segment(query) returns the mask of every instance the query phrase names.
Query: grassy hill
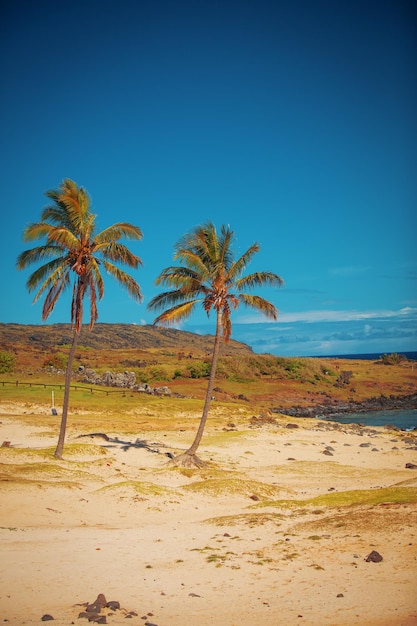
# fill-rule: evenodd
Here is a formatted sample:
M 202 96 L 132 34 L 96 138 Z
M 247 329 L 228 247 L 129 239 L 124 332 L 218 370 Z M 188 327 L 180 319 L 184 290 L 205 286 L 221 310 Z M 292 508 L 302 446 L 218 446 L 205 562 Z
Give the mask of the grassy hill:
M 417 369 L 408 361 L 386 366 L 381 361 L 349 360 L 334 358 L 285 358 L 268 354 L 255 354 L 249 346 L 233 340 L 222 346 L 218 367 L 215 393 L 218 401 L 237 404 L 242 403 L 254 412 L 278 407 L 315 406 L 338 402 L 356 402 L 384 396 L 406 396 L 417 392 Z M 122 324 L 100 324 L 91 331 L 83 328 L 75 356 L 74 369 L 90 368 L 101 374 L 105 372 L 134 372 L 136 381 L 154 386 L 167 386 L 179 397 L 202 399 L 206 390 L 213 340 L 211 335 L 203 336 L 180 330 Z M 62 383 L 72 336 L 70 326 L 66 324 L 39 325 L 0 324 L 0 352 L 13 356 L 13 369 L 0 375 L 2 381 L 30 381 L 43 384 Z
M 82 328 L 78 345 L 82 347 L 108 351 L 125 349 L 148 350 L 170 350 L 174 352 L 188 352 L 205 353 L 211 351 L 214 337 L 210 335 L 200 335 L 180 330 L 157 327 L 149 325 L 115 324 L 97 323 L 91 332 L 87 325 Z M 18 352 L 21 347 L 35 351 L 55 349 L 72 343 L 72 332 L 70 324 L 31 325 L 11 324 L 2 323 L 0 327 L 0 350 Z M 225 352 L 230 355 L 243 354 L 247 355 L 253 352 L 246 344 L 231 340 L 227 345 Z

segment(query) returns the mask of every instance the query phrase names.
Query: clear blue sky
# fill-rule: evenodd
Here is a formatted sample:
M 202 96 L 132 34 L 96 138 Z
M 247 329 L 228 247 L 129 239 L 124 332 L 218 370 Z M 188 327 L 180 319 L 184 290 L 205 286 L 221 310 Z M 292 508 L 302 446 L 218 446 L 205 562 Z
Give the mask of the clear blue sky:
M 416 6 L 414 0 L 268 1 L 162 1 L 120 0 L 116 2 L 8 1 L 0 11 L 0 55 L 2 68 L 1 125 L 1 322 L 41 323 L 41 302 L 34 305 L 25 285 L 28 273 L 15 270 L 16 255 L 29 246 L 21 240 L 25 224 L 38 220 L 47 200 L 43 193 L 70 177 L 89 191 L 100 229 L 121 220 L 141 226 L 145 239 L 129 244 L 145 264 L 135 275 L 143 290 L 144 303 L 138 306 L 108 277 L 105 295 L 99 306 L 99 322 L 153 323 L 146 304 L 158 291 L 153 282 L 162 269 L 172 264 L 173 245 L 178 238 L 200 223 L 230 224 L 235 233 L 237 255 L 257 240 L 261 247 L 247 271 L 270 270 L 285 278 L 284 289 L 259 291 L 280 309 L 279 323 L 264 323 L 244 307 L 233 313 L 233 338 L 248 342 L 257 351 L 286 355 L 339 354 L 417 350 L 417 166 L 417 49 Z M 198 312 L 183 329 L 214 333 L 214 320 Z M 64 298 L 48 322 L 69 322 L 69 299 Z

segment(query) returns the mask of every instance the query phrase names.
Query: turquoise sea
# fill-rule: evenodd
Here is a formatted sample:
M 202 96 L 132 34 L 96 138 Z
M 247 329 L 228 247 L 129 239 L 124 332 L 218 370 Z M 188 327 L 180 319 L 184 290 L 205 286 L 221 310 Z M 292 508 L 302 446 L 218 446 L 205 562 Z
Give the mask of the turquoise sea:
M 319 419 L 333 421 L 345 424 L 358 423 L 371 427 L 376 426 L 393 425 L 404 430 L 410 430 L 417 429 L 417 409 L 409 409 L 405 410 L 388 410 L 363 413 L 342 414 L 319 417 Z

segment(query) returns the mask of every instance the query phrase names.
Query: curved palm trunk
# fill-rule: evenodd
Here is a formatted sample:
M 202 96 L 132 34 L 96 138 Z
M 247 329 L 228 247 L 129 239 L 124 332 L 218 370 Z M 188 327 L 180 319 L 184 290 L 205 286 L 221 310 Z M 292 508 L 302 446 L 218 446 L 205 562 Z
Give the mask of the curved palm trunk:
M 72 366 L 75 354 L 76 347 L 78 342 L 79 334 L 75 329 L 74 332 L 73 339 L 69 355 L 65 379 L 65 386 L 61 422 L 59 437 L 57 446 L 54 455 L 57 459 L 62 459 L 65 438 L 69 401 L 70 389 L 72 370 Z
M 194 456 L 197 450 L 202 438 L 206 423 L 211 402 L 216 374 L 221 338 L 221 326 L 222 316 L 221 312 L 217 312 L 217 318 L 216 331 L 213 350 L 210 373 L 207 391 L 202 415 L 197 433 L 193 443 L 185 453 L 188 456 Z

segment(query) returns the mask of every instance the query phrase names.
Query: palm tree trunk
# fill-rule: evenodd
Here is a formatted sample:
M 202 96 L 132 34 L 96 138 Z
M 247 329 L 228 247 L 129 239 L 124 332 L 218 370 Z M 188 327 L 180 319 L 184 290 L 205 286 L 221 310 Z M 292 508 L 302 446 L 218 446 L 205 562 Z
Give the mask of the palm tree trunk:
M 60 431 L 57 446 L 54 455 L 57 459 L 62 459 L 65 438 L 69 400 L 72 371 L 72 366 L 75 354 L 76 347 L 78 342 L 79 334 L 76 329 L 74 331 L 73 339 L 69 355 L 65 379 L 65 386 L 61 422 Z
M 197 433 L 193 443 L 184 455 L 192 456 L 195 455 L 202 438 L 206 423 L 211 402 L 216 374 L 221 338 L 221 325 L 222 315 L 221 311 L 217 311 L 217 318 L 216 331 L 212 357 L 210 373 L 207 391 L 202 415 Z

